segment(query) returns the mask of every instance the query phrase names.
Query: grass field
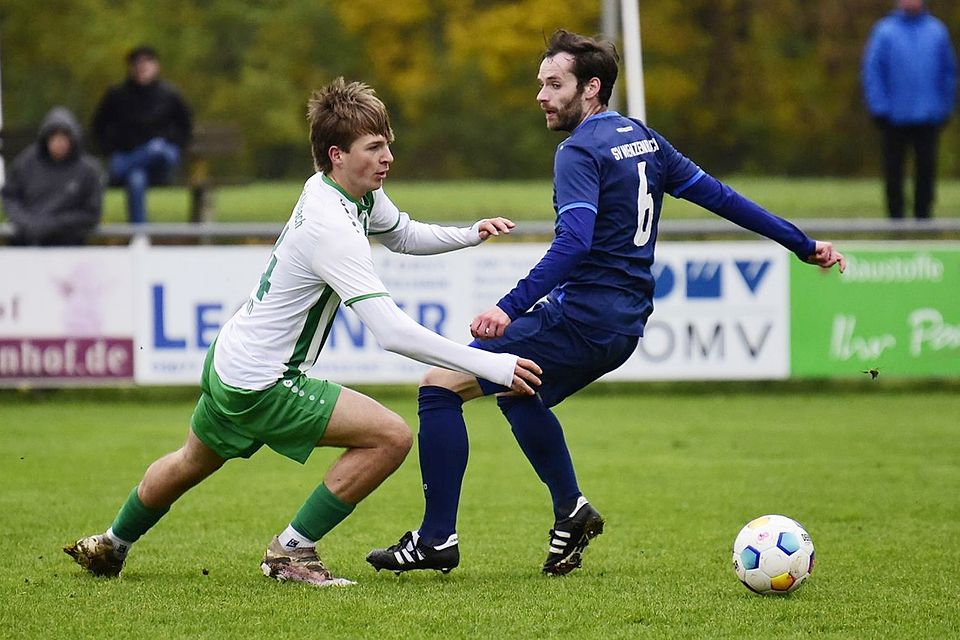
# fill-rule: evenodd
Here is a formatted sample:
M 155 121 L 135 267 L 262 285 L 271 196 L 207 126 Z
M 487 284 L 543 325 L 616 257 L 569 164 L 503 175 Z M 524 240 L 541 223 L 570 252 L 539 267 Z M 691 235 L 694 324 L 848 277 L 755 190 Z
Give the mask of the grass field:
M 321 553 L 336 572 L 360 581 L 356 588 L 326 590 L 268 581 L 259 572 L 258 561 L 270 537 L 283 528 L 334 457 L 334 451 L 319 450 L 304 468 L 265 450 L 247 462 L 234 462 L 185 497 L 135 548 L 120 581 L 84 575 L 59 548 L 81 535 L 104 530 L 149 461 L 181 443 L 193 404 L 193 391 L 66 392 L 41 395 L 0 393 L 0 503 L 4 548 L 0 566 L 0 637 L 9 638 L 662 638 L 956 638 L 960 627 L 960 501 L 959 387 L 955 382 L 939 387 L 895 387 L 865 382 L 834 389 L 777 385 L 597 386 L 559 406 L 583 487 L 608 520 L 606 533 L 588 549 L 583 569 L 559 580 L 539 575 L 551 520 L 547 493 L 523 459 L 492 401 L 467 406 L 472 449 L 460 521 L 462 566 L 446 577 L 434 572 L 400 576 L 373 572 L 362 559 L 371 548 L 392 542 L 418 521 L 422 504 L 416 454 L 321 544 Z M 741 526 L 755 516 L 770 512 L 791 515 L 807 525 L 816 546 L 817 564 L 810 581 L 790 597 L 764 598 L 740 586 L 730 567 L 730 544 Z M 403 388 L 372 392 L 415 425 L 415 390 Z
M 502 214 L 518 221 L 552 219 L 552 186 L 549 180 L 504 182 L 486 181 L 449 181 L 421 182 L 390 179 L 386 185 L 387 192 L 399 207 L 420 219 L 438 221 L 472 220 Z M 788 218 L 885 218 L 881 183 L 875 179 L 804 179 L 757 177 L 733 177 L 726 181 L 744 194 L 776 213 Z M 215 193 L 216 220 L 223 222 L 281 222 L 286 220 L 301 190 L 302 182 L 271 182 L 219 188 Z M 187 217 L 189 197 L 186 188 L 161 188 L 148 191 L 148 208 L 152 222 L 185 222 Z M 960 217 L 960 179 L 939 181 L 935 215 L 939 217 Z M 124 197 L 120 189 L 110 189 L 106 197 L 104 222 L 122 222 L 126 220 Z M 687 201 L 666 198 L 665 215 L 674 218 L 714 217 Z

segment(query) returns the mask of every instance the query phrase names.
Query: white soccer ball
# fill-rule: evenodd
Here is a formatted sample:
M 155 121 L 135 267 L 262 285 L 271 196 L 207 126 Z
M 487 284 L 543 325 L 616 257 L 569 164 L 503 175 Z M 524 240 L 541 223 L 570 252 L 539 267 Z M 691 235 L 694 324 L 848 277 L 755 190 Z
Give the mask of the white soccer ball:
M 814 546 L 811 538 L 803 526 L 791 518 L 781 515 L 765 515 L 751 521 L 741 529 L 733 544 L 733 567 L 737 576 L 746 587 L 759 594 L 784 594 L 796 590 L 812 572 L 814 563 Z

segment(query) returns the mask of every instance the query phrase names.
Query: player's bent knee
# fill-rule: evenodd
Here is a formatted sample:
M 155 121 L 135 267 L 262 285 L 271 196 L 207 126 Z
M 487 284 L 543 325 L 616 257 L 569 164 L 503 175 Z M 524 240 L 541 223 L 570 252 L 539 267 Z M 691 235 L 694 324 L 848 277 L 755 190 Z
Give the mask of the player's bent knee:
M 381 446 L 398 464 L 403 461 L 411 449 L 413 441 L 412 433 L 408 425 L 398 416 L 394 414 L 394 419 L 389 421 L 381 433 Z
M 433 386 L 447 389 L 464 397 L 476 395 L 473 391 L 479 389 L 479 385 L 475 377 L 465 373 L 434 367 L 427 371 L 421 379 L 420 386 L 422 387 Z
M 422 377 L 420 383 L 420 387 L 433 386 L 447 388 L 446 384 L 450 378 L 444 374 L 450 373 L 447 370 L 434 367 L 428 370 Z

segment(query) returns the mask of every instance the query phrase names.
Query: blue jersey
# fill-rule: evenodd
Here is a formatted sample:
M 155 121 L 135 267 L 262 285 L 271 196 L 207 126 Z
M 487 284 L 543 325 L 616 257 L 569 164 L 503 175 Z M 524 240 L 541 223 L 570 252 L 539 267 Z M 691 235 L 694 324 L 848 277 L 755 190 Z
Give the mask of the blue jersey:
M 544 295 L 563 308 L 565 317 L 583 325 L 629 336 L 642 336 L 645 322 L 653 310 L 654 281 L 651 270 L 664 193 L 687 199 L 748 229 L 771 238 L 806 260 L 814 251 L 816 243 L 789 222 L 770 213 L 702 171 L 696 164 L 674 149 L 666 139 L 642 123 L 609 111 L 587 117 L 558 148 L 555 159 L 554 198 L 556 237 L 542 260 L 497 305 L 514 321 Z
M 654 283 L 651 269 L 664 192 L 680 191 L 703 175 L 699 167 L 678 152 L 661 136 L 642 124 L 613 112 L 604 112 L 587 118 L 558 148 L 555 159 L 554 204 L 558 222 L 568 210 L 586 208 L 596 215 L 590 251 L 554 292 L 569 318 L 586 324 L 629 335 L 642 335 L 645 322 L 652 311 Z

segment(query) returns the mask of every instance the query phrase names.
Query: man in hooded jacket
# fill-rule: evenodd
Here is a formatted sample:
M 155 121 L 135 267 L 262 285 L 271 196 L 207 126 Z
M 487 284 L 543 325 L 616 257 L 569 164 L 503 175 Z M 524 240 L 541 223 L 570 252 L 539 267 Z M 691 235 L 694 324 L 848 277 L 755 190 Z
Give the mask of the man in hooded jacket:
M 2 195 L 4 211 L 13 228 L 10 244 L 18 246 L 50 246 L 83 245 L 101 220 L 104 177 L 99 164 L 93 157 L 83 152 L 81 145 L 82 132 L 78 121 L 67 108 L 59 106 L 51 109 L 41 123 L 37 140 L 18 155 L 8 168 Z

